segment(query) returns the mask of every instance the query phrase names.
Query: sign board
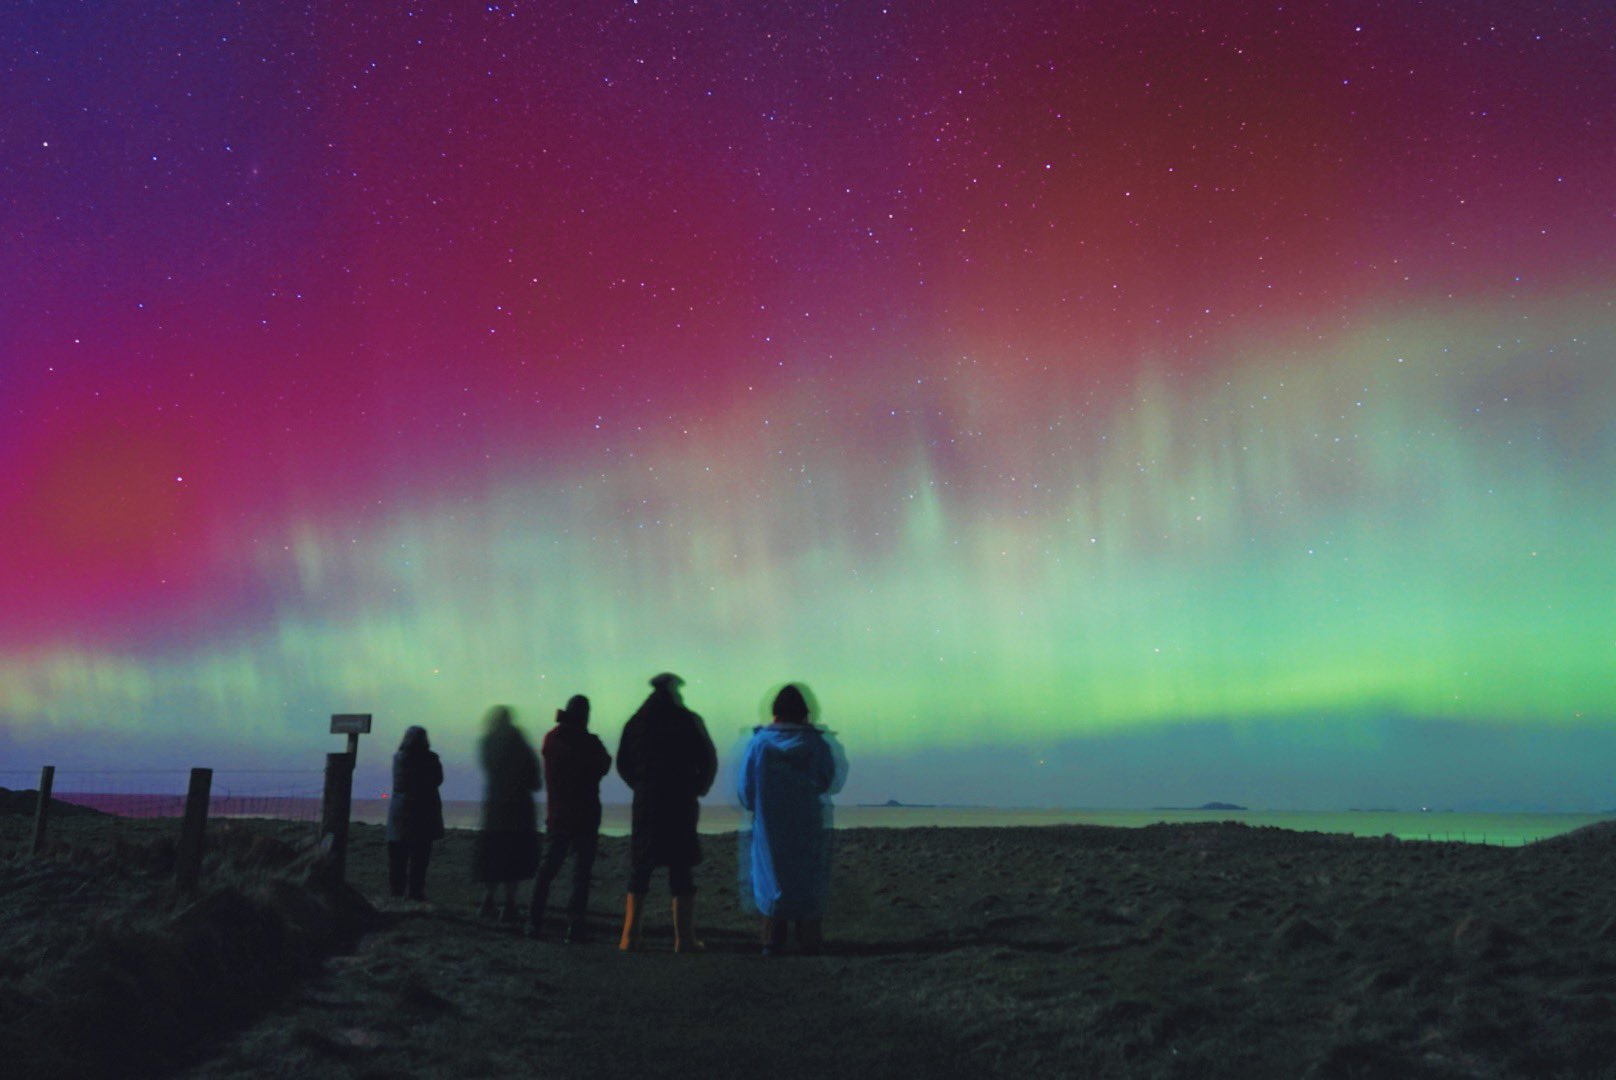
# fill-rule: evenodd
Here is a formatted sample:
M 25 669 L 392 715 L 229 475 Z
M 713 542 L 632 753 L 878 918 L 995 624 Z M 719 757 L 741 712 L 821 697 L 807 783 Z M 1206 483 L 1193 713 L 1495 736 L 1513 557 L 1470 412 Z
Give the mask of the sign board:
M 333 714 L 331 718 L 330 734 L 364 734 L 371 732 L 372 714 Z

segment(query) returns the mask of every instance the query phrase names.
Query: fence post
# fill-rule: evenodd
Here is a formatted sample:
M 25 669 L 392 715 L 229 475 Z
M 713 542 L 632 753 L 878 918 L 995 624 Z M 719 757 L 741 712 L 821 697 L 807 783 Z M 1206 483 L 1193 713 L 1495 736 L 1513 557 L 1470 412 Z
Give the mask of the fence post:
M 344 881 L 346 853 L 348 838 L 354 758 L 346 753 L 331 753 L 327 755 L 322 806 L 321 847 L 328 855 L 337 882 Z
M 198 884 L 204 845 L 204 838 L 211 787 L 212 768 L 192 768 L 181 830 L 177 861 L 177 880 L 179 888 L 186 892 L 194 891 Z
M 39 783 L 35 823 L 31 854 L 36 855 L 40 854 L 44 848 L 47 831 L 48 811 L 52 793 L 55 767 L 51 764 L 42 767 Z

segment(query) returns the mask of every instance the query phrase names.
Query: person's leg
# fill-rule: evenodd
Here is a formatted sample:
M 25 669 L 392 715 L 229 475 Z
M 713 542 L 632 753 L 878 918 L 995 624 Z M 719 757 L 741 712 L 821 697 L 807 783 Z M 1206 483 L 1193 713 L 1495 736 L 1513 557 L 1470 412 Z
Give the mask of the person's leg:
M 537 938 L 542 935 L 544 914 L 547 907 L 550 888 L 568 853 L 569 839 L 565 834 L 551 834 L 540 864 L 529 911 L 529 934 Z
M 497 840 L 496 835 L 485 830 L 476 835 L 473 860 L 475 879 L 485 886 L 478 913 L 481 918 L 494 918 L 498 915 L 495 901 L 496 883 L 500 873 L 496 848 Z
M 398 841 L 388 841 L 387 846 L 389 889 L 393 897 L 404 897 L 406 882 L 405 876 L 408 853 L 406 845 Z
M 574 858 L 572 888 L 568 906 L 568 940 L 583 940 L 589 935 L 586 922 L 589 895 L 592 882 L 592 872 L 598 841 L 597 834 L 591 832 L 574 838 Z
M 631 951 L 639 949 L 641 944 L 641 923 L 644 899 L 648 891 L 652 867 L 648 864 L 636 864 L 631 867 L 625 904 L 625 918 L 619 946 L 622 951 Z
M 786 921 L 763 916 L 760 931 L 760 941 L 762 954 L 766 956 L 775 955 L 782 951 L 785 945 L 788 925 Z
M 501 923 L 518 923 L 521 918 L 517 903 L 517 894 L 518 882 L 514 880 L 504 881 L 504 902 L 500 918 Z
M 673 906 L 675 937 L 675 952 L 701 951 L 705 946 L 696 936 L 693 927 L 693 906 L 695 890 L 691 866 L 687 864 L 670 865 L 670 888 L 673 894 Z
M 431 856 L 432 840 L 423 840 L 411 845 L 407 870 L 407 894 L 410 899 L 420 901 L 425 900 L 424 885 Z

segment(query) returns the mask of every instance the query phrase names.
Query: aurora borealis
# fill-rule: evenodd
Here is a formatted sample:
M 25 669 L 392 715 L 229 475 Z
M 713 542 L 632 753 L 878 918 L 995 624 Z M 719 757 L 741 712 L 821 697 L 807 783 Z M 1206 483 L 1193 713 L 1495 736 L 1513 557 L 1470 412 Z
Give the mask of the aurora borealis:
M 1616 28 L 1601 4 L 663 4 L 22 6 L 0 25 L 0 238 L 0 749 L 8 763 L 319 764 L 329 712 L 375 712 L 374 770 L 407 723 L 425 724 L 455 775 L 491 702 L 510 701 L 535 734 L 571 692 L 587 692 L 609 746 L 655 670 L 678 670 L 722 748 L 781 680 L 810 683 L 853 760 L 847 797 L 1031 805 L 1144 805 L 1221 798 L 1274 806 L 1412 805 L 1434 797 L 1570 809 L 1609 806 L 1616 703 Z

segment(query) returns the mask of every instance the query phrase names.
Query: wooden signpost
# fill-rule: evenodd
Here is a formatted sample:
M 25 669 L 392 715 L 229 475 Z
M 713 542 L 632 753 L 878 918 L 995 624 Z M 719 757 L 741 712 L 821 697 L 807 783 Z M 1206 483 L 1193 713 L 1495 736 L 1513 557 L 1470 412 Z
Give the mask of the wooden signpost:
M 347 752 L 327 755 L 321 829 L 322 845 L 328 853 L 338 882 L 344 879 L 346 852 L 351 812 L 351 793 L 359 736 L 371 732 L 372 714 L 332 714 L 330 725 L 331 734 L 347 734 Z
M 356 760 L 359 736 L 371 732 L 372 714 L 332 714 L 330 730 L 332 734 L 344 734 L 348 736 L 347 753 Z

